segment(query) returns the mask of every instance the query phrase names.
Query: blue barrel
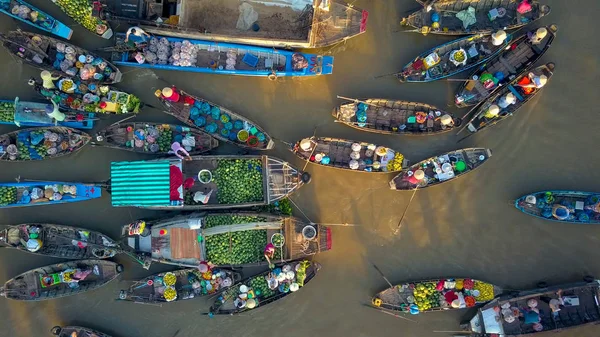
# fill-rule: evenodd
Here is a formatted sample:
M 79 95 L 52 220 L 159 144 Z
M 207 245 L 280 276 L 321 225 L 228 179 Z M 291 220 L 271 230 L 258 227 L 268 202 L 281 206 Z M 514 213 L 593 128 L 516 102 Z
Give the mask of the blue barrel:
M 202 116 L 199 116 L 194 120 L 194 124 L 199 127 L 201 127 L 205 125 L 206 123 L 206 118 Z
M 367 105 L 363 103 L 359 103 L 357 106 L 358 110 L 366 111 L 368 106 Z
M 228 130 L 232 130 L 233 128 L 233 123 L 229 122 L 227 122 L 226 124 L 225 122 L 224 128 Z
M 199 116 L 200 112 L 200 111 L 201 110 L 196 107 L 192 107 L 190 111 L 190 115 L 192 119 L 193 119 L 198 116 Z
M 203 111 L 207 113 L 211 110 L 211 106 L 208 103 L 204 102 L 202 104 L 202 109 L 201 107 L 202 111 Z
M 213 115 L 220 115 L 220 111 L 221 111 L 219 107 L 215 106 L 212 106 L 210 110 L 210 114 Z
M 236 120 L 234 123 L 234 129 L 239 130 L 243 128 L 243 122 L 240 120 Z
M 257 139 L 261 142 L 264 142 L 266 138 L 264 134 L 262 132 L 258 132 L 256 135 Z
M 228 129 L 223 128 L 220 132 L 222 136 L 227 138 L 229 137 L 229 133 L 230 133 Z
M 214 133 L 217 132 L 218 128 L 218 127 L 216 123 L 212 122 L 213 123 L 208 124 L 205 129 L 210 133 Z
M 236 132 L 230 132 L 228 137 L 230 141 L 235 141 L 233 142 L 237 141 L 237 136 Z

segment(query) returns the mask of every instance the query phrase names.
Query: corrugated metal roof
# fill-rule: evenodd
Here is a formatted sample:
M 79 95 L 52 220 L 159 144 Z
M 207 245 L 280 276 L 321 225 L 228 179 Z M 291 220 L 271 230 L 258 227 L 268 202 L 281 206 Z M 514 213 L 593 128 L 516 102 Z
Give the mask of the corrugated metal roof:
M 112 206 L 170 206 L 170 171 L 169 169 L 170 163 L 167 159 L 162 161 L 111 162 L 111 184 Z

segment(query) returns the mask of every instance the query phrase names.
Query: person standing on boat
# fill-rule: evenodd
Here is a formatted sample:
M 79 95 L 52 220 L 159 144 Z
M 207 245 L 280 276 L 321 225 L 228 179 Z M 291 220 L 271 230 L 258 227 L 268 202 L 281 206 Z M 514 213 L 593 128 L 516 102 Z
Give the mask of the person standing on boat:
M 127 30 L 126 35 L 125 41 L 126 43 L 130 42 L 130 36 L 132 39 L 133 44 L 137 46 L 138 45 L 147 41 L 147 37 L 151 36 L 147 33 L 141 28 L 137 26 L 133 26 L 135 27 L 131 27 Z
M 276 266 L 271 262 L 271 259 L 273 259 L 275 255 L 275 247 L 272 243 L 268 243 L 270 244 L 267 244 L 264 250 L 264 256 L 267 261 L 269 264 L 269 268 L 272 269 Z

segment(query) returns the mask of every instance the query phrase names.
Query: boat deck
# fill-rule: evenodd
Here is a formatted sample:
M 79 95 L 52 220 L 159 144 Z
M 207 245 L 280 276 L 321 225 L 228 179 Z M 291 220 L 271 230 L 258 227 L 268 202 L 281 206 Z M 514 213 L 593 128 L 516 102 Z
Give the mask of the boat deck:
M 524 196 L 517 201 L 517 206 L 525 213 L 545 219 L 560 221 L 552 216 L 552 207 L 555 205 L 566 206 L 569 210 L 569 218 L 563 221 L 571 222 L 590 223 L 600 223 L 600 206 L 591 202 L 591 198 L 594 194 L 590 193 L 573 191 L 551 191 L 553 201 L 548 202 L 546 198 L 545 192 L 533 193 L 536 199 L 536 204 L 527 203 Z M 584 221 L 579 220 L 579 217 L 586 214 L 590 220 Z

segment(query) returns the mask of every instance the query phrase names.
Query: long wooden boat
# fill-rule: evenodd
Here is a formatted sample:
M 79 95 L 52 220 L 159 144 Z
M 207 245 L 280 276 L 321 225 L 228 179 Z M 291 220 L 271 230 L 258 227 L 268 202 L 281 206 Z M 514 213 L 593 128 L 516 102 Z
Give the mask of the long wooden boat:
M 294 168 L 288 163 L 274 157 L 255 155 L 238 156 L 232 155 L 222 155 L 220 156 L 192 156 L 190 160 L 174 159 L 164 159 L 147 161 L 119 162 L 111 162 L 111 177 L 109 191 L 112 196 L 112 205 L 116 207 L 128 206 L 166 210 L 191 210 L 248 207 L 267 205 L 286 197 L 310 181 L 310 175 Z
M 173 13 L 166 9 L 167 4 L 146 0 L 135 3 L 124 3 L 113 0 L 99 0 L 105 9 L 98 14 L 117 24 L 136 25 L 153 34 L 220 42 L 238 43 L 268 47 L 295 49 L 320 48 L 334 45 L 365 32 L 368 18 L 368 12 L 340 0 L 321 1 L 317 0 L 286 2 L 272 0 L 248 1 L 241 8 L 238 2 L 226 2 L 218 0 L 198 1 L 183 0 Z M 240 26 L 237 25 L 241 11 L 257 13 L 257 22 L 242 22 Z M 169 18 L 169 12 L 174 15 Z
M 203 273 L 197 268 L 190 268 L 155 274 L 132 283 L 128 289 L 119 291 L 119 300 L 143 304 L 155 304 L 160 306 L 164 303 L 186 300 L 208 296 L 213 296 L 224 291 L 241 280 L 241 274 L 230 270 L 215 268 L 210 269 L 206 267 L 207 271 Z
M 109 39 L 113 36 L 113 32 L 107 21 L 94 15 L 94 8 L 91 6 L 96 6 L 96 4 L 87 0 L 56 0 L 52 2 L 57 5 L 62 11 L 83 27 L 96 35 L 105 39 Z
M 389 182 L 390 188 L 394 190 L 412 190 L 425 188 L 449 181 L 468 173 L 478 168 L 492 156 L 491 150 L 483 148 L 466 148 L 453 151 L 437 156 L 432 157 L 415 164 L 408 168 L 403 170 Z
M 34 89 L 38 93 L 50 101 L 54 101 L 59 104 L 61 108 L 83 113 L 112 114 L 123 114 L 138 113 L 143 105 L 140 99 L 134 95 L 120 90 L 111 86 L 92 83 L 83 83 L 79 80 L 63 76 L 58 76 L 53 82 L 55 88 L 51 89 L 47 89 L 43 87 L 43 83 L 32 78 L 28 82 Z
M 466 308 L 470 308 L 487 303 L 503 293 L 503 289 L 492 284 L 473 279 L 465 278 L 440 278 L 400 284 L 382 291 L 375 295 L 372 300 L 372 304 L 376 307 L 391 311 L 397 311 L 414 314 L 449 310 Z
M 547 191 L 535 192 L 519 198 L 515 201 L 515 207 L 525 213 L 542 219 L 568 223 L 596 224 L 600 224 L 600 193 L 578 191 L 558 190 L 549 190 Z
M 59 126 L 47 127 L 25 129 L 11 132 L 6 134 L 0 135 L 0 161 L 17 162 L 57 158 L 72 154 L 82 149 L 92 139 L 89 135 L 81 131 L 75 129 Z
M 270 48 L 228 43 L 197 40 L 187 40 L 173 37 L 157 36 L 150 39 L 148 45 L 137 49 L 127 50 L 124 34 L 117 34 L 117 49 L 123 49 L 124 51 L 112 53 L 112 61 L 118 65 L 145 68 L 214 74 L 262 77 L 275 80 L 279 77 L 301 77 L 327 75 L 333 72 L 334 57 L 283 50 Z
M 58 125 L 71 128 L 80 129 L 92 129 L 95 121 L 95 113 L 77 114 L 73 115 L 68 111 L 60 110 L 67 115 L 64 121 L 58 121 L 47 115 L 53 111 L 53 106 L 49 103 L 44 103 L 21 101 L 18 96 L 13 100 L 4 100 L 0 99 L 0 124 L 15 125 L 22 127 L 32 127 L 53 126 Z
M 528 35 L 536 34 L 536 30 L 530 31 L 515 39 L 509 48 L 496 55 L 483 64 L 478 67 L 471 75 L 460 87 L 456 95 L 455 100 L 456 106 L 460 108 L 478 104 L 494 93 L 499 88 L 515 79 L 520 74 L 530 68 L 550 47 L 555 38 L 558 27 L 554 25 L 546 27 L 547 35 L 537 44 L 532 44 Z
M 242 147 L 257 150 L 265 150 L 272 149 L 275 145 L 273 140 L 262 128 L 252 121 L 224 107 L 188 93 L 173 87 L 161 90 L 157 90 L 155 94 L 163 106 L 166 113 L 175 117 L 189 126 L 200 129 L 218 139 Z M 167 99 L 163 94 L 167 89 L 180 98 L 176 101 Z
M 531 83 L 531 75 L 536 76 L 546 76 L 548 82 L 553 75 L 555 64 L 549 63 L 522 73 L 507 85 L 502 87 L 492 95 L 483 103 L 472 109 L 468 114 L 469 115 L 473 114 L 472 119 L 463 127 L 474 133 L 498 123 L 513 115 L 544 88 L 524 88 L 519 84 L 523 81 Z M 515 103 L 509 105 L 505 108 L 500 108 L 499 103 L 503 99 L 509 94 L 516 99 Z M 490 107 L 497 108 L 498 112 L 494 111 L 490 112 Z
M 401 25 L 414 28 L 413 32 L 419 32 L 425 34 L 460 35 L 483 34 L 490 34 L 499 29 L 509 30 L 521 27 L 548 15 L 551 11 L 550 6 L 541 4 L 536 0 L 530 1 L 531 9 L 523 14 L 518 11 L 519 2 L 512 0 L 487 1 L 477 0 L 440 0 L 431 1 L 425 6 L 402 19 Z M 469 25 L 465 27 L 465 23 L 460 18 L 464 16 L 468 18 Z M 475 19 L 472 23 L 470 18 Z
M 400 73 L 395 76 L 402 82 L 429 82 L 453 76 L 457 74 L 470 69 L 486 61 L 506 48 L 512 40 L 512 35 L 508 35 L 504 42 L 496 46 L 492 42 L 492 37 L 488 35 L 480 34 L 460 38 L 435 47 L 419 55 L 415 59 L 404 66 Z
M 320 264 L 306 260 L 302 260 L 280 265 L 273 269 L 249 278 L 232 287 L 221 294 L 216 300 L 209 310 L 209 315 L 234 315 L 265 306 L 283 298 L 298 291 L 315 277 L 321 268 Z
M 52 299 L 75 295 L 88 291 L 96 289 L 115 279 L 123 270 L 123 266 L 111 261 L 89 259 L 91 260 L 81 260 L 69 262 L 65 262 L 33 269 L 8 280 L 0 290 L 0 295 L 12 300 L 31 301 L 39 301 Z
M 205 261 L 220 267 L 243 267 L 269 265 L 263 253 L 267 243 L 274 243 L 276 250 L 271 262 L 282 263 L 308 257 L 318 253 L 330 250 L 332 246 L 331 229 L 323 225 L 302 223 L 298 218 L 260 213 L 235 212 L 237 213 L 199 213 L 152 221 L 137 221 L 123 227 L 122 233 L 132 251 L 143 266 L 148 269 L 153 262 L 196 268 Z M 198 242 L 198 237 L 203 237 L 202 241 Z M 230 242 L 239 243 L 232 246 Z
M 34 254 L 67 259 L 87 259 L 91 258 L 102 259 L 112 257 L 120 251 L 118 243 L 102 233 L 82 228 L 54 224 L 42 223 L 24 223 L 26 224 L 11 225 L 0 231 L 0 245 L 11 248 Z
M 67 182 L 44 181 L 36 181 L 32 182 L 0 183 L 0 208 L 5 208 L 35 206 L 61 204 L 95 199 L 101 197 L 101 189 L 98 185 Z
M 346 125 L 360 130 L 383 134 L 410 135 L 435 135 L 451 131 L 462 124 L 462 119 L 452 116 L 451 114 L 432 105 L 422 103 L 399 100 L 395 100 L 371 98 L 371 99 L 356 100 L 352 103 L 343 104 L 335 108 L 332 113 L 336 120 Z
M 343 139 L 313 136 L 309 138 L 305 138 L 291 145 L 290 150 L 300 158 L 306 161 L 323 166 L 328 167 L 359 172 L 383 173 L 396 172 L 401 170 L 408 165 L 408 161 L 404 159 L 404 156 L 392 149 L 365 142 L 359 142 Z
M 91 145 L 120 149 L 134 152 L 161 155 L 168 155 L 173 153 L 171 147 L 174 142 L 178 142 L 184 146 L 190 155 L 198 155 L 215 149 L 219 144 L 216 139 L 197 129 L 179 125 L 159 123 L 122 121 L 113 124 L 97 133 Z
M 57 20 L 52 16 L 32 5 L 22 0 L 11 0 L 7 1 L 3 1 L 0 5 L 0 13 L 3 13 L 21 22 L 37 28 L 41 30 L 68 40 L 71 38 L 73 31 L 65 24 Z
M 532 336 L 551 331 L 555 332 L 587 325 L 597 325 L 600 321 L 599 307 L 600 291 L 600 280 L 596 280 L 592 277 L 586 277 L 583 282 L 548 287 L 522 292 L 515 296 L 501 296 L 480 308 L 464 327 L 467 333 L 473 332 L 473 336 L 512 336 Z M 540 314 L 533 314 L 533 320 L 537 317 L 538 323 L 531 323 L 519 317 L 521 313 L 527 313 L 532 311 Z M 559 311 L 552 311 L 550 304 L 559 305 Z M 537 309 L 531 311 L 531 306 Z
M 56 336 L 63 337 L 85 336 L 94 337 L 112 337 L 96 330 L 89 328 L 77 326 L 67 326 L 63 327 L 59 326 L 56 326 L 51 329 L 51 333 Z
M 104 84 L 113 84 L 121 81 L 122 74 L 116 66 L 94 53 L 68 43 L 44 35 L 21 31 L 11 31 L 6 34 L 0 34 L 0 39 L 4 47 L 11 53 L 27 64 L 40 69 L 79 79 L 83 81 L 92 81 Z

